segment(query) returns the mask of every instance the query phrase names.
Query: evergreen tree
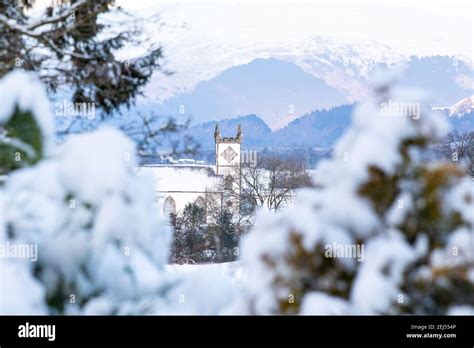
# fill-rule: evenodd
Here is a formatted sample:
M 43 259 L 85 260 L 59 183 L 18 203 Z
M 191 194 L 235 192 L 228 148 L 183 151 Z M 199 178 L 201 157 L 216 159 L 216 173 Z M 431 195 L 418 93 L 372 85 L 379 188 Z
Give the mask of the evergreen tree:
M 68 86 L 73 90 L 73 101 L 93 103 L 108 113 L 122 105 L 129 105 L 148 81 L 155 69 L 160 67 L 159 61 L 162 56 L 161 47 L 150 47 L 145 55 L 131 60 L 119 60 L 116 54 L 121 48 L 143 47 L 144 41 L 139 39 L 140 30 L 131 25 L 133 18 L 117 6 L 113 0 L 62 0 L 44 8 L 40 16 L 31 17 L 31 7 L 36 5 L 36 1 L 26 0 L 0 0 L 0 57 L 0 78 L 16 68 L 35 71 L 53 92 L 62 86 Z M 103 17 L 114 13 L 124 16 L 128 19 L 120 22 L 99 20 Z
M 445 162 L 425 162 L 422 156 L 427 147 L 442 139 L 449 132 L 446 120 L 424 108 L 420 114 L 383 114 L 385 103 L 420 103 L 417 95 L 393 88 L 389 80 L 376 86 L 374 96 L 356 108 L 351 127 L 336 145 L 333 158 L 320 163 L 316 171 L 315 187 L 298 193 L 294 206 L 290 209 L 275 215 L 263 212 L 257 216 L 255 228 L 244 240 L 242 253 L 249 273 L 247 284 L 248 309 L 251 313 L 382 314 L 410 313 L 415 314 L 446 314 L 474 312 L 474 262 L 474 237 L 473 228 L 474 212 L 473 181 L 461 167 Z M 338 247 L 351 247 L 340 252 Z
M 176 262 L 194 262 L 199 261 L 199 252 L 203 250 L 203 245 L 205 242 L 203 236 L 203 232 L 204 230 L 203 225 L 205 222 L 205 210 L 193 203 L 188 203 L 180 214 L 176 217 L 174 241 L 174 253 Z

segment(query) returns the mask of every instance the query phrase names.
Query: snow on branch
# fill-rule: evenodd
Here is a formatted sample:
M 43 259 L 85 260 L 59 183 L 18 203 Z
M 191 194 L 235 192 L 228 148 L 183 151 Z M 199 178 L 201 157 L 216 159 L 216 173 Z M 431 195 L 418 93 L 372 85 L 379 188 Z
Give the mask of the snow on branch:
M 60 22 L 64 20 L 68 17 L 77 9 L 88 2 L 88 0 L 82 0 L 75 3 L 69 8 L 65 11 L 55 16 L 50 16 L 52 17 L 45 18 L 38 20 L 35 22 L 28 25 L 27 30 L 30 31 L 45 25 L 56 23 Z

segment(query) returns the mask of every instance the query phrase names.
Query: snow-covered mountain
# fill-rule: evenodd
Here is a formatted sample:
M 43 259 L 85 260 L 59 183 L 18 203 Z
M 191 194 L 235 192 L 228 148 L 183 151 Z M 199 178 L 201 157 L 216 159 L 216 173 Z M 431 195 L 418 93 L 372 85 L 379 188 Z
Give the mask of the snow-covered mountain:
M 293 63 L 270 58 L 271 59 L 257 59 L 247 64 L 230 68 L 214 78 L 207 81 L 199 82 L 192 92 L 179 94 L 156 106 L 156 111 L 161 114 L 172 115 L 176 117 L 188 116 L 196 123 L 216 119 L 223 119 L 240 115 L 257 114 L 273 129 L 282 128 L 296 118 L 315 109 L 330 108 L 346 102 L 346 95 L 342 91 L 330 86 L 323 80 L 303 71 L 300 67 Z
M 434 109 L 445 112 L 449 117 L 461 117 L 474 111 L 474 95 L 473 95 L 463 99 L 451 106 L 447 107 L 438 107 L 434 108 Z
M 163 45 L 166 57 L 164 66 L 174 73 L 169 76 L 157 74 L 147 89 L 147 96 L 160 102 L 178 94 L 191 92 L 199 82 L 211 80 L 230 68 L 247 64 L 258 58 L 266 59 L 273 58 L 295 64 L 305 72 L 324 81 L 330 86 L 342 91 L 349 102 L 358 100 L 366 94 L 367 88 L 366 82 L 369 74 L 376 67 L 381 65 L 390 67 L 406 64 L 410 58 L 401 55 L 384 45 L 374 42 L 367 43 L 363 42 L 344 43 L 329 37 L 316 36 L 308 39 L 287 43 L 283 45 L 279 42 L 261 43 L 256 45 L 252 42 L 242 42 L 233 47 L 218 41 L 193 42 L 185 36 L 180 39 Z
M 374 5 L 369 9 L 360 4 L 356 5 L 356 12 L 334 8 L 327 19 L 324 15 L 328 7 L 313 5 L 262 6 L 255 4 L 196 3 L 159 5 L 152 1 L 143 1 L 129 9 L 146 21 L 139 22 L 150 42 L 163 47 L 165 58 L 162 65 L 167 74 L 156 72 L 146 89 L 145 98 L 138 102 L 139 107 L 144 104 L 160 113 L 180 118 L 192 118 L 196 124 L 208 120 L 231 118 L 247 114 L 258 114 L 273 130 L 283 127 L 293 120 L 313 110 L 359 101 L 368 93 L 368 78 L 373 71 L 381 67 L 390 69 L 404 67 L 406 72 L 401 82 L 426 89 L 432 97 L 431 105 L 449 105 L 473 93 L 473 69 L 468 57 L 448 46 L 450 42 L 465 41 L 461 36 L 452 37 L 441 45 L 426 28 L 405 36 L 400 33 L 407 27 L 398 22 L 396 40 L 390 37 L 390 31 L 381 36 L 378 31 L 384 31 L 394 15 L 415 16 L 401 8 L 388 10 Z M 268 81 L 254 69 L 245 69 L 258 61 L 273 59 L 296 66 L 294 79 L 290 78 L 284 87 L 285 79 L 278 79 L 278 71 L 273 72 L 277 88 L 268 88 Z M 292 102 L 292 80 L 297 82 L 302 72 L 324 84 L 325 91 L 333 91 L 329 96 L 309 90 L 303 91 L 308 95 L 313 93 L 314 101 L 310 106 L 309 100 Z M 363 21 L 353 31 L 347 30 L 357 11 L 364 13 Z M 253 89 L 244 90 L 231 86 L 234 82 L 243 84 L 246 79 Z M 269 108 L 268 99 L 288 105 Z M 134 49 L 123 54 L 133 57 L 141 53 Z M 402 50 L 396 45 L 400 40 L 407 43 Z M 435 17 L 430 25 L 439 26 L 439 21 Z M 265 99 L 260 98 L 264 93 L 255 93 L 251 90 L 265 91 Z M 408 44 L 417 34 L 416 45 Z M 294 113 L 286 113 L 292 106 L 296 109 Z M 377 31 L 371 29 L 370 17 Z M 450 56 L 441 56 L 440 52 L 446 52 Z M 384 17 L 384 23 L 375 23 Z M 338 25 L 338 21 L 344 21 L 344 26 Z M 363 36 L 353 35 L 365 31 Z M 456 24 L 444 21 L 444 25 Z M 282 97 L 286 87 L 287 95 Z M 463 31 L 463 26 L 455 30 Z M 379 16 L 383 12 L 385 17 Z
M 437 107 L 433 109 L 443 112 L 449 119 L 453 129 L 457 131 L 462 133 L 468 131 L 474 131 L 474 94 L 457 102 L 450 106 L 446 107 Z
M 400 84 L 423 89 L 428 92 L 430 105 L 452 104 L 472 93 L 472 87 L 458 82 L 468 80 L 473 71 L 465 64 L 452 57 L 443 56 L 421 57 L 413 57 L 388 64 L 357 55 L 359 51 L 345 45 L 341 52 L 337 49 L 332 53 L 327 52 L 319 54 L 307 52 L 297 59 L 291 59 L 287 56 L 281 59 L 270 58 L 266 59 L 257 58 L 249 63 L 229 68 L 211 79 L 197 83 L 191 90 L 178 93 L 162 101 L 147 100 L 148 103 L 154 103 L 156 113 L 192 119 L 194 123 L 223 119 L 240 115 L 257 114 L 273 129 L 280 129 L 299 117 L 314 110 L 326 109 L 363 99 L 367 89 L 368 77 L 372 71 L 382 68 L 397 69 L 403 65 L 405 73 L 400 76 Z
M 349 101 L 358 99 L 365 90 L 363 79 L 378 64 L 390 65 L 406 62 L 413 54 L 419 57 L 444 54 L 470 61 L 467 45 L 471 45 L 464 27 L 471 22 L 463 22 L 458 18 L 453 23 L 452 18 L 438 18 L 445 14 L 424 13 L 424 26 L 415 31 L 397 18 L 418 19 L 421 14 L 416 10 L 408 11 L 403 7 L 391 5 L 365 5 L 359 2 L 349 3 L 342 7 L 336 4 L 300 3 L 293 2 L 269 4 L 254 2 L 218 2 L 158 3 L 151 0 L 143 0 L 134 5 L 127 4 L 128 9 L 146 19 L 145 30 L 157 44 L 163 45 L 167 60 L 163 66 L 176 73 L 170 77 L 159 76 L 149 90 L 152 97 L 162 100 L 182 92 L 189 92 L 201 81 L 212 79 L 228 68 L 245 64 L 257 58 L 274 58 L 295 63 L 305 71 L 323 79 L 331 86 L 347 91 Z M 441 19 L 445 27 L 443 32 L 457 35 L 444 38 L 437 34 Z M 456 42 L 456 48 L 451 47 Z

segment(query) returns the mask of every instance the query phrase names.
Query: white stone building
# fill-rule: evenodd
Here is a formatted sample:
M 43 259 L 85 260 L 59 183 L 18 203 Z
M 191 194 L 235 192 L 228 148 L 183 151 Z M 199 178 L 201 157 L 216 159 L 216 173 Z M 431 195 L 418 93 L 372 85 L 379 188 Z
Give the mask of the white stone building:
M 183 210 L 187 203 L 194 203 L 203 208 L 207 213 L 207 203 L 211 196 L 214 201 L 218 200 L 222 206 L 226 204 L 228 208 L 231 203 L 226 201 L 225 189 L 231 189 L 232 182 L 231 173 L 235 175 L 236 167 L 240 166 L 241 145 L 243 136 L 240 124 L 238 127 L 237 133 L 235 137 L 222 137 L 220 133 L 218 125 L 216 125 L 214 137 L 215 137 L 215 151 L 216 161 L 214 165 L 186 164 L 180 163 L 176 164 L 150 165 L 143 166 L 139 168 L 140 172 L 148 172 L 155 178 L 156 192 L 159 206 L 165 214 L 176 214 Z M 238 204 L 234 204 L 233 209 L 239 209 Z

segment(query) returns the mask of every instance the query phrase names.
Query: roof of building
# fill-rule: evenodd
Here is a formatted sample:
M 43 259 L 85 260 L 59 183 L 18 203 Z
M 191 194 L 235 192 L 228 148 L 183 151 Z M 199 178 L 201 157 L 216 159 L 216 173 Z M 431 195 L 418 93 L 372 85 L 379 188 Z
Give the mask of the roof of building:
M 139 173 L 148 173 L 155 179 L 156 185 L 155 189 L 158 191 L 181 192 L 203 192 L 215 190 L 221 181 L 223 177 L 215 175 L 214 166 L 210 165 L 197 165 L 161 165 L 143 166 L 138 168 Z

